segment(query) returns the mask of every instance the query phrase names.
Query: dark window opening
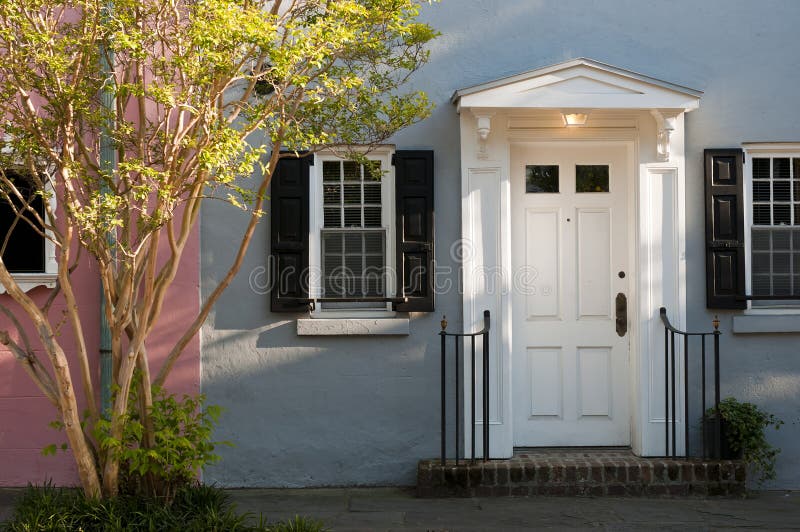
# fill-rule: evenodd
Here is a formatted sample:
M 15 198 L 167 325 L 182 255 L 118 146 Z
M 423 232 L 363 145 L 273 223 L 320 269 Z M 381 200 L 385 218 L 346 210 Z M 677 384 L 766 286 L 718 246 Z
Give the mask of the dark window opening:
M 4 193 L 0 199 L 0 249 L 5 243 L 5 249 L 2 254 L 2 258 L 8 270 L 13 273 L 41 273 L 45 271 L 45 239 L 32 224 L 37 225 L 36 218 L 24 205 L 23 201 L 15 197 L 13 192 L 9 191 L 10 204 Z M 12 170 L 5 170 L 5 175 L 14 185 L 19 192 L 41 219 L 44 219 L 44 199 L 41 194 L 37 194 L 35 187 L 30 177 L 20 172 Z
M 559 165 L 526 165 L 526 193 L 559 193 Z

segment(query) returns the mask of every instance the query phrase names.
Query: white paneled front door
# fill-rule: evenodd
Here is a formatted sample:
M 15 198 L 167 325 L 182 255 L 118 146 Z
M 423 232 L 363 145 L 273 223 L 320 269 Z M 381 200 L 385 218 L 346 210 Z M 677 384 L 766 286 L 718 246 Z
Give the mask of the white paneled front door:
M 628 313 L 634 314 L 629 288 L 632 284 L 629 266 L 631 176 L 630 147 L 624 143 L 571 141 L 511 144 L 511 222 L 513 281 L 512 367 L 514 432 L 514 446 L 591 446 L 630 445 L 629 396 L 629 336 L 626 322 L 618 325 L 618 296 L 627 298 Z

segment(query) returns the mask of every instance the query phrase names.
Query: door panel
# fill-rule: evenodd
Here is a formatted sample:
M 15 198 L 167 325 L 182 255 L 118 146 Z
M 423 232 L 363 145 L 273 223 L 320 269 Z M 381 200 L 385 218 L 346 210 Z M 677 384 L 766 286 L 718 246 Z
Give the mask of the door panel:
M 577 209 L 577 240 L 578 282 L 578 318 L 606 317 L 610 317 L 611 309 L 610 247 L 611 217 L 610 209 Z
M 617 336 L 615 301 L 617 293 L 627 294 L 631 277 L 628 273 L 628 201 L 632 188 L 630 155 L 626 143 L 560 142 L 511 144 L 512 260 L 515 276 L 513 297 L 512 347 L 514 442 L 516 446 L 573 445 L 629 445 L 630 439 L 628 396 L 628 335 Z
M 560 417 L 562 412 L 561 399 L 562 395 L 560 386 L 562 381 L 561 353 L 559 348 L 527 348 L 527 355 L 531 386 L 529 387 L 530 393 L 530 416 L 551 416 Z
M 560 213 L 558 209 L 545 210 L 527 209 L 525 213 L 526 227 L 525 249 L 526 265 L 529 269 L 525 277 L 534 281 L 524 295 L 526 302 L 526 317 L 531 318 L 559 318 L 559 266 L 560 248 L 559 225 Z

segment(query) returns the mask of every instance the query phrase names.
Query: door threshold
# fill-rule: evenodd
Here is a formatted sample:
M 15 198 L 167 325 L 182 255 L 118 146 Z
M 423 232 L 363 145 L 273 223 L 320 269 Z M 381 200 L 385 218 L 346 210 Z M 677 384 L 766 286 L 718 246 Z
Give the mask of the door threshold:
M 589 451 L 593 450 L 604 451 L 630 451 L 632 446 L 596 446 L 598 445 L 584 446 L 576 445 L 574 446 L 515 446 L 513 450 L 515 454 L 518 452 L 541 451 L 551 450 L 564 451 L 574 450 L 577 451 Z

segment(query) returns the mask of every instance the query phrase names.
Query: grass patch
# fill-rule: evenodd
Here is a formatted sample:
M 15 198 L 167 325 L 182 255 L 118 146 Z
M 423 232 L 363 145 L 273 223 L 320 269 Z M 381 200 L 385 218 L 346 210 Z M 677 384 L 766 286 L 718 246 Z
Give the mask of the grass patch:
M 186 487 L 178 491 L 173 501 L 167 504 L 160 500 L 138 496 L 123 496 L 113 499 L 92 500 L 85 498 L 79 490 L 60 488 L 46 485 L 39 487 L 29 487 L 18 499 L 11 519 L 0 525 L 1 532 L 31 532 L 35 531 L 72 532 L 76 531 L 121 532 L 143 531 L 154 532 L 313 532 L 325 530 L 320 522 L 301 517 L 286 522 L 268 523 L 262 515 L 254 525 L 251 513 L 240 514 L 225 492 L 218 488 L 201 485 Z

